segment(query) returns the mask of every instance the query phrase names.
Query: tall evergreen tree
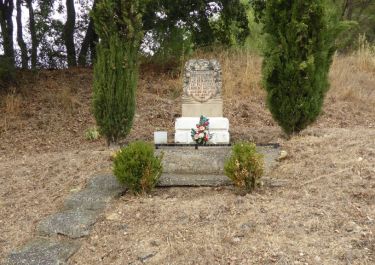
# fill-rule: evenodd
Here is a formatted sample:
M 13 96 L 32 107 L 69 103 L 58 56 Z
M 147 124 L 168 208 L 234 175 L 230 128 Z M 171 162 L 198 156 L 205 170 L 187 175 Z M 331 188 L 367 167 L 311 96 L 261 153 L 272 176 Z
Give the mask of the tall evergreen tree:
M 101 0 L 96 6 L 92 14 L 94 21 L 95 28 L 100 40 L 97 46 L 97 54 L 96 61 L 94 65 L 94 93 L 93 97 L 94 115 L 102 133 L 106 136 L 108 144 L 117 143 L 120 137 L 125 137 L 131 128 L 135 111 L 135 98 L 138 75 L 138 53 L 143 35 L 142 30 L 142 12 L 143 0 L 126 1 L 128 0 Z
M 330 24 L 324 10 L 324 0 L 267 0 L 263 20 L 267 46 L 264 53 L 263 74 L 263 80 L 267 93 L 268 106 L 274 118 L 287 134 L 299 132 L 315 121 L 321 111 L 325 93 L 329 89 L 328 74 L 334 51 L 334 35 L 331 29 Z

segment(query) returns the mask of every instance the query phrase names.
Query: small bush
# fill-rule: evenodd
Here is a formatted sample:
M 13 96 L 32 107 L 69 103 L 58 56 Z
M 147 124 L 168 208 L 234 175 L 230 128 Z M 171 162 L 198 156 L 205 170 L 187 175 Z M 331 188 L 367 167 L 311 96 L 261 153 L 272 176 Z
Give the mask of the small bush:
M 238 187 L 248 192 L 252 191 L 256 186 L 259 182 L 259 180 L 263 173 L 264 169 L 264 163 L 262 154 L 257 153 L 255 144 L 246 142 L 241 142 L 235 144 L 232 149 L 232 154 L 230 158 L 226 162 L 224 167 L 225 173 L 234 183 Z
M 88 128 L 85 133 L 85 139 L 87 140 L 94 141 L 100 138 L 100 134 L 97 128 L 95 127 L 90 127 L 92 128 Z
M 132 143 L 118 152 L 114 160 L 114 166 L 113 171 L 119 182 L 123 184 L 131 191 L 135 193 L 148 193 L 154 188 L 157 183 L 162 172 L 162 157 L 155 156 L 152 144 L 139 141 Z

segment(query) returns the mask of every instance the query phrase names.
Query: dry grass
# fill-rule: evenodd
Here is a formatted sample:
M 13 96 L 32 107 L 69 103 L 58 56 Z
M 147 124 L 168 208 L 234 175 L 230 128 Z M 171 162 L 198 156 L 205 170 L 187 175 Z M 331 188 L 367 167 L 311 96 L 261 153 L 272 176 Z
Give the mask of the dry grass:
M 15 93 L 15 89 L 11 89 L 11 92 L 5 96 L 4 101 L 4 110 L 6 115 L 14 116 L 18 116 L 21 113 L 22 99 L 21 95 Z
M 366 41 L 360 38 L 359 50 L 350 55 L 336 55 L 334 59 L 330 74 L 331 86 L 330 94 L 335 96 L 340 99 L 347 101 L 351 101 L 369 104 L 375 104 L 375 47 L 370 46 Z
M 93 232 L 80 249 L 73 257 L 69 264 L 142 264 L 141 259 L 148 255 L 147 264 L 231 264 L 235 265 L 268 264 L 312 264 L 317 265 L 348 264 L 369 265 L 375 263 L 375 202 L 374 131 L 367 129 L 326 129 L 321 136 L 310 135 L 297 137 L 282 144 L 290 155 L 272 173 L 274 177 L 284 180 L 288 183 L 284 187 L 272 188 L 266 187 L 244 197 L 238 196 L 229 188 L 186 188 L 158 189 L 151 196 L 137 197 L 128 194 L 116 200 L 107 208 L 105 216 L 116 216 L 116 218 L 103 218 L 95 225 Z M 320 176 L 326 176 L 316 181 L 310 181 Z
M 220 63 L 222 68 L 223 92 L 223 96 L 230 98 L 240 96 L 250 96 L 259 98 L 264 96 L 264 92 L 261 88 L 261 70 L 262 58 L 255 53 L 247 50 L 218 50 L 210 53 L 198 51 L 194 55 L 195 58 L 217 59 Z

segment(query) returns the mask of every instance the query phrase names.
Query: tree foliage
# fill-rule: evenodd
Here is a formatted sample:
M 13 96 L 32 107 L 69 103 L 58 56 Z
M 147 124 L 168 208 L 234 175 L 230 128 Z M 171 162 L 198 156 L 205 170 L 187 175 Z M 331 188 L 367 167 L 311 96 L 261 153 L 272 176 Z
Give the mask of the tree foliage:
M 133 120 L 135 109 L 135 92 L 137 84 L 138 74 L 138 54 L 141 41 L 143 36 L 142 29 L 142 15 L 143 1 L 139 0 L 135 1 L 117 0 L 102 0 L 97 5 L 92 14 L 94 20 L 95 28 L 100 40 L 97 46 L 97 59 L 94 66 L 94 93 L 93 97 L 94 113 L 97 123 L 100 128 L 101 134 L 106 136 L 108 143 L 117 143 L 120 137 L 126 136 L 130 130 Z
M 328 74 L 335 48 L 334 43 L 336 28 L 331 26 L 335 23 L 330 23 L 324 11 L 325 7 L 323 0 L 307 0 L 303 1 L 281 0 L 268 0 L 265 5 L 263 20 L 267 46 L 264 51 L 263 74 L 263 80 L 267 93 L 268 106 L 274 118 L 287 134 L 299 132 L 315 121 L 320 113 L 325 94 L 329 87 Z
M 8 56 L 16 67 L 29 68 L 62 68 L 73 66 L 77 63 L 81 66 L 91 66 L 95 57 L 95 46 L 99 38 L 95 35 L 94 23 L 88 14 L 98 0 L 81 0 L 77 1 L 67 0 L 0 0 L 0 54 Z M 258 26 L 254 29 L 248 20 L 255 14 L 258 20 L 264 12 L 267 0 L 149 0 L 143 12 L 142 23 L 146 37 L 143 41 L 142 51 L 152 51 L 144 54 L 164 66 L 176 61 L 179 66 L 194 49 L 205 47 L 210 49 L 219 45 L 230 46 L 248 45 L 263 46 L 263 36 L 259 34 Z M 356 48 L 358 35 L 365 35 L 370 44 L 375 41 L 375 0 L 324 0 L 328 3 L 327 9 L 330 14 L 335 14 L 339 19 L 347 21 L 347 30 L 340 35 L 338 41 L 340 51 L 349 51 Z

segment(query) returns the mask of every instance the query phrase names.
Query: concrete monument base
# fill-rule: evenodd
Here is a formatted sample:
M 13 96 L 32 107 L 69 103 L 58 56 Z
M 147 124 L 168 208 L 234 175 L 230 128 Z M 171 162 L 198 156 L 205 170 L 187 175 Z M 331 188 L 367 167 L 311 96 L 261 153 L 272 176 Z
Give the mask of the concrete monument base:
M 196 126 L 199 122 L 200 117 L 182 117 L 176 119 L 175 128 L 175 144 L 194 144 L 195 142 L 191 136 L 191 129 L 196 128 Z M 219 117 L 208 117 L 210 122 L 209 126 L 209 130 L 212 135 L 212 137 L 209 143 L 214 144 L 230 144 L 229 124 L 229 120 L 227 118 Z

